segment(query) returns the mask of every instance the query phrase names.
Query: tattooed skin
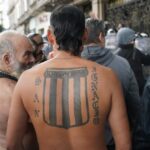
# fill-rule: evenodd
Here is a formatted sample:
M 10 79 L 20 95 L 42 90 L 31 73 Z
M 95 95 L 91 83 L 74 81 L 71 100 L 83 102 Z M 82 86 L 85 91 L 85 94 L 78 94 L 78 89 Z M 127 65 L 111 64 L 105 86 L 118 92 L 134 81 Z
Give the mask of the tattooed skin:
M 75 127 L 87 124 L 89 120 L 89 110 L 87 94 L 87 78 L 88 72 L 87 68 L 70 68 L 64 69 L 50 68 L 52 69 L 47 69 L 44 74 L 43 93 L 43 118 L 44 122 L 51 126 L 68 129 L 72 127 Z M 49 93 L 49 97 L 48 94 L 45 93 Z M 73 114 L 71 117 L 71 113 Z M 74 109 L 69 109 L 72 108 Z M 84 116 L 83 114 L 84 111 Z M 60 118 L 61 115 L 61 120 Z
M 38 92 L 37 92 L 39 85 L 40 87 L 41 82 L 41 78 L 39 77 L 38 76 L 35 80 L 35 86 L 36 90 L 35 88 L 34 101 L 33 99 L 34 105 L 34 110 L 33 110 L 35 118 L 38 118 L 40 113 L 40 110 L 38 108 L 39 103 L 40 101 L 39 102 Z
M 35 80 L 35 86 L 39 86 L 41 82 L 40 76 L 39 78 L 38 76 Z
M 39 117 L 40 110 L 35 108 L 34 111 L 34 115 L 35 117 Z
M 39 101 L 37 93 L 35 93 L 34 98 L 34 102 L 36 103 L 37 102 L 38 104 Z
M 93 67 L 91 79 L 92 80 L 91 85 L 93 97 L 92 100 L 92 106 L 94 111 L 94 115 L 93 122 L 95 125 L 99 124 L 100 119 L 99 118 L 99 103 L 98 105 L 99 101 L 99 97 L 97 93 L 97 89 L 98 79 L 96 71 L 96 69 L 97 68 Z

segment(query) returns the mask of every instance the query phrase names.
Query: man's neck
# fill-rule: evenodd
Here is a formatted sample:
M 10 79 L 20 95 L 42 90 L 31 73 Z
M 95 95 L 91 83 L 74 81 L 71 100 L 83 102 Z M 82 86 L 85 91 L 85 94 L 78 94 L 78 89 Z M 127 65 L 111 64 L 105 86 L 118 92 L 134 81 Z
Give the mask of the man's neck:
M 19 80 L 17 78 L 6 71 L 2 70 L 0 70 L 0 78 L 5 78 L 16 81 Z
M 63 51 L 61 50 L 62 51 L 58 50 L 54 52 L 54 57 L 52 58 L 57 59 L 70 59 L 74 57 L 76 57 L 68 52 Z

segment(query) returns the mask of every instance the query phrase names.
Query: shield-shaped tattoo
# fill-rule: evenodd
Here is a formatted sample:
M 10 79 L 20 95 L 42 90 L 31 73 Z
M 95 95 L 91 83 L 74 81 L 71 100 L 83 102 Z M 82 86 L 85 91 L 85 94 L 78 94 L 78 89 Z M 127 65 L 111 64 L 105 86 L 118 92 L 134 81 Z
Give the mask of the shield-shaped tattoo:
M 82 67 L 84 68 L 73 68 L 59 69 L 55 68 L 47 69 L 44 74 L 43 93 L 43 118 L 44 122 L 51 126 L 68 129 L 68 128 L 75 127 L 87 124 L 89 120 L 89 107 L 88 103 L 87 86 L 87 78 L 88 72 L 87 68 Z M 59 119 L 61 115 L 61 119 L 57 120 Z

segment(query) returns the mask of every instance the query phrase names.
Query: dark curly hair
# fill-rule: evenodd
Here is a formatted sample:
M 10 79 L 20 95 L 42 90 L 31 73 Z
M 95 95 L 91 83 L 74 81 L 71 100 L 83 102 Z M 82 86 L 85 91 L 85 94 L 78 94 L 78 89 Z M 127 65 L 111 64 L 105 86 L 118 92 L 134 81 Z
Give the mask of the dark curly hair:
M 59 46 L 58 50 L 63 50 L 71 53 L 72 55 L 79 56 L 81 51 L 80 49 L 82 45 L 82 38 L 84 33 L 85 27 L 85 18 L 84 14 L 80 9 L 75 6 L 71 5 L 63 5 L 58 7 L 52 12 L 50 20 L 53 31 L 56 38 L 56 41 Z

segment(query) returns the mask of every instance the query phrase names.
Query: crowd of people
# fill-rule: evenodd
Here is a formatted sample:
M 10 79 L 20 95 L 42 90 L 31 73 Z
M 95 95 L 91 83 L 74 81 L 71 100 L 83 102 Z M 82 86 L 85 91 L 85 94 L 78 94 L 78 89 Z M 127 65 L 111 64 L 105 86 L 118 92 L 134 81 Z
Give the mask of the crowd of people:
M 43 38 L 39 33 L 30 33 L 26 35 L 10 30 L 0 33 L 0 106 L 0 150 L 53 150 L 57 149 L 66 150 L 143 150 L 150 150 L 150 119 L 149 115 L 150 109 L 149 105 L 150 95 L 150 78 L 145 78 L 143 72 L 143 65 L 150 66 L 150 54 L 144 52 L 136 46 L 136 41 L 139 37 L 134 30 L 128 27 L 119 27 L 118 31 L 109 29 L 106 35 L 104 22 L 96 18 L 91 18 L 85 19 L 84 13 L 80 9 L 75 6 L 69 5 L 58 6 L 52 13 L 50 20 L 50 27 L 48 30 L 47 38 Z M 115 37 L 113 51 L 107 47 L 109 37 Z M 150 37 L 141 35 L 142 40 Z

